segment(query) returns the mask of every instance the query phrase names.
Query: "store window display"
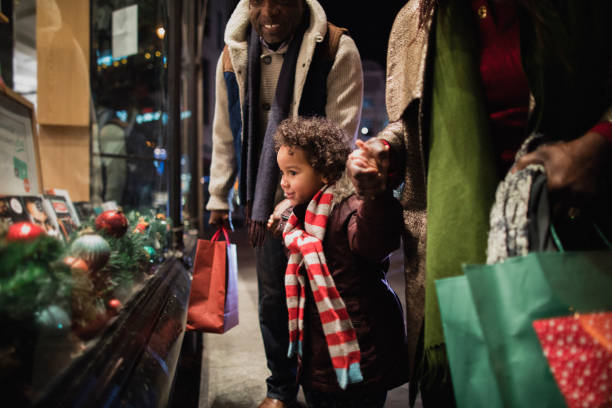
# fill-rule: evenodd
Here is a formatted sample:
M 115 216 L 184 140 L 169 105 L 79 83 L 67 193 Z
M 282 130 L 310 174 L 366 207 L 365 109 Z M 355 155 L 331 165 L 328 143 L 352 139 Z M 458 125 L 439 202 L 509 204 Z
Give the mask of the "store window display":
M 87 401 L 87 406 L 105 405 L 115 397 L 137 406 L 154 399 L 162 407 L 167 400 L 178 350 L 181 343 L 189 289 L 188 262 L 179 251 L 168 251 L 172 221 L 167 215 L 169 204 L 168 160 L 156 151 L 165 152 L 168 135 L 167 40 L 143 34 L 150 27 L 167 24 L 167 2 L 93 1 L 71 5 L 23 0 L 8 17 L 18 32 L 49 33 L 35 24 L 44 21 L 53 37 L 25 44 L 23 38 L 0 37 L 0 54 L 22 56 L 26 47 L 28 58 L 46 57 L 38 62 L 39 84 L 34 70 L 32 98 L 40 103 L 30 107 L 35 153 L 28 156 L 42 173 L 26 192 L 7 189 L 7 183 L 0 182 L 0 325 L 0 394 L 14 406 L 76 406 L 78 401 Z M 112 13 L 127 6 L 138 6 L 138 35 L 135 53 L 113 61 L 105 59 L 112 50 Z M 58 79 L 52 86 L 45 82 L 57 66 L 71 65 L 72 59 L 60 57 L 77 49 L 84 57 L 70 86 Z M 10 80 L 0 82 L 0 98 L 15 94 L 20 102 L 25 97 L 7 86 L 15 84 L 1 57 L 2 75 Z M 86 94 L 86 103 L 66 103 L 73 87 Z M 11 143 L 0 144 L 1 157 L 18 158 Z M 48 115 L 34 115 L 47 108 L 61 109 L 68 117 Z M 0 138 L 6 139 L 6 116 L 0 115 Z M 156 383 L 155 394 L 144 396 L 145 382 Z M 76 121 L 76 105 L 86 111 L 84 122 Z M 108 389 L 119 385 L 128 395 L 120 396 Z M 118 371 L 108 370 L 107 364 L 114 364 Z M 34 181 L 35 167 L 28 177 Z M 165 359 L 163 370 L 158 359 Z

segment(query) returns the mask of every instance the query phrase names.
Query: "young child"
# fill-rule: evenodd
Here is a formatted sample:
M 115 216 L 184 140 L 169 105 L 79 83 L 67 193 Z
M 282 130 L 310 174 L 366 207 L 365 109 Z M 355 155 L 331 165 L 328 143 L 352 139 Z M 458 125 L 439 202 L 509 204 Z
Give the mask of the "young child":
M 290 255 L 285 276 L 290 336 L 289 355 L 298 354 L 300 363 L 298 377 L 309 407 L 383 407 L 388 390 L 406 382 L 408 374 L 407 349 L 401 304 L 385 278 L 390 252 L 399 247 L 402 224 L 401 206 L 390 191 L 363 201 L 355 195 L 351 182 L 344 175 L 345 165 L 349 152 L 344 134 L 327 119 L 319 118 L 286 119 L 279 125 L 275 137 L 278 164 L 282 175 L 281 184 L 286 200 L 279 205 L 268 221 L 268 229 L 277 232 L 283 220 L 281 213 L 290 214 L 283 228 L 284 241 Z

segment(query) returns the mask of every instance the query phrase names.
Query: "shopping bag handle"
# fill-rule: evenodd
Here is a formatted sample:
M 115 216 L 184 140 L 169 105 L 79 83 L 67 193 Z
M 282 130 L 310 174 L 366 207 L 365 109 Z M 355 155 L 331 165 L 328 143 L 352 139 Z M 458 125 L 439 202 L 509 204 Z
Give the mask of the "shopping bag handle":
M 559 236 L 553 224 L 551 222 L 550 227 L 550 232 L 553 240 L 559 251 L 562 253 L 566 252 L 561 241 Z M 601 230 L 596 223 L 592 223 L 593 226 L 599 236 L 607 247 L 612 250 L 612 245 Z
M 219 227 L 212 237 L 211 239 L 211 243 L 212 242 L 218 241 L 220 237 L 220 233 L 223 232 L 226 242 L 229 245 L 231 243 L 230 241 L 228 232 L 226 228 L 224 227 Z

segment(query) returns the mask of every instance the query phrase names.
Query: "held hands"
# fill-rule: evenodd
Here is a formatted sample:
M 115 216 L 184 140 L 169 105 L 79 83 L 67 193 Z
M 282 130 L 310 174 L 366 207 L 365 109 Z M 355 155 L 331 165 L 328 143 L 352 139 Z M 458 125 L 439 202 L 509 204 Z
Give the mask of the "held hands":
M 365 142 L 357 140 L 357 149 L 350 154 L 347 163 L 347 172 L 359 196 L 369 198 L 373 198 L 386 190 L 387 184 L 387 174 L 389 166 L 389 146 L 380 139 L 373 138 Z
M 285 223 L 281 215 L 290 208 L 291 204 L 289 200 L 285 199 L 278 204 L 273 211 L 268 220 L 267 225 L 268 230 L 272 233 L 272 235 L 278 238 L 282 235 L 284 229 Z

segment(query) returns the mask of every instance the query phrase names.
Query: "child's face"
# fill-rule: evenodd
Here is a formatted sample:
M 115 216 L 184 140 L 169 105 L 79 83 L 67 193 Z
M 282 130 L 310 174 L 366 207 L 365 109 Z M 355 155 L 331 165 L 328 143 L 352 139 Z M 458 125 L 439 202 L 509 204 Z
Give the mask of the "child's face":
M 279 150 L 277 156 L 277 161 L 282 174 L 281 183 L 281 187 L 286 197 L 294 206 L 299 204 L 308 203 L 320 188 L 327 183 L 325 177 L 311 166 L 303 149 L 293 147 L 283 146 Z

